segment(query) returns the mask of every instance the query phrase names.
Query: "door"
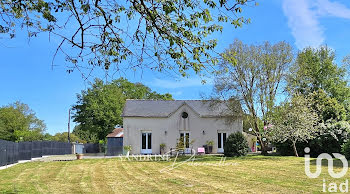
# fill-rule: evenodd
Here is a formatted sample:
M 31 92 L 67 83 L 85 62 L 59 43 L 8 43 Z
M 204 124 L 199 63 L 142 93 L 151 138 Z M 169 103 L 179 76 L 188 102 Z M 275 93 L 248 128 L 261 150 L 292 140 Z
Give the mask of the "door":
M 141 154 L 152 154 L 152 133 L 150 132 L 142 132 L 141 145 Z
M 189 147 L 190 145 L 188 144 L 190 144 L 189 140 L 190 138 L 190 134 L 187 132 L 182 132 L 184 133 L 180 133 L 180 138 L 184 143 L 184 152 L 187 153 L 191 153 L 191 148 Z
M 226 140 L 226 133 L 220 133 L 222 132 L 218 133 L 218 151 L 216 152 L 220 153 L 224 153 L 224 147 Z

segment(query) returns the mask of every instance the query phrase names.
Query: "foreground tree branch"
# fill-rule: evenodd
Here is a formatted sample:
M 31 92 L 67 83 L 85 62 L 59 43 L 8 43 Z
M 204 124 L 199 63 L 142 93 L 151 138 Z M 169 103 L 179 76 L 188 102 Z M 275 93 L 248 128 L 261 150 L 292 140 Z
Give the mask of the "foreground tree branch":
M 174 71 L 186 76 L 189 70 L 199 73 L 204 69 L 208 72 L 208 68 L 217 64 L 218 60 L 215 50 L 218 41 L 211 37 L 212 33 L 223 31 L 223 23 L 230 23 L 236 29 L 251 20 L 236 16 L 242 12 L 244 6 L 254 3 L 250 0 L 237 0 L 233 1 L 219 0 L 180 0 L 176 1 L 164 0 L 127 0 L 123 1 L 111 0 L 60 0 L 50 1 L 40 0 L 15 2 L 7 0 L 0 0 L 0 32 L 14 37 L 16 26 L 27 27 L 29 37 L 35 36 L 40 32 L 48 32 L 63 40 L 57 49 L 58 53 L 65 56 L 67 62 L 74 64 L 69 71 L 75 70 L 78 66 L 84 67 L 89 71 L 97 67 L 101 67 L 106 70 L 114 69 L 119 71 L 135 68 L 148 68 L 158 71 Z

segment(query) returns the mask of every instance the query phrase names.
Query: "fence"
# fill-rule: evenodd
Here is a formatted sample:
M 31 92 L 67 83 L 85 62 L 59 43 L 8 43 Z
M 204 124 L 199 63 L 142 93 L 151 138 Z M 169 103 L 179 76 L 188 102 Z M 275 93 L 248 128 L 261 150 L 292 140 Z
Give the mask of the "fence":
M 109 137 L 107 140 L 107 154 L 105 155 L 112 156 L 117 156 L 115 155 L 123 154 L 123 138 L 119 137 Z
M 18 143 L 10 142 L 8 141 L 0 140 L 0 166 L 2 166 L 10 164 L 17 163 L 18 161 Z
M 33 158 L 41 157 L 45 155 L 59 155 L 72 154 L 72 144 L 66 142 L 44 141 L 22 142 L 17 143 L 3 140 L 0 140 L 0 166 L 2 166 L 16 163 L 20 160 L 30 160 Z M 83 145 L 84 153 L 99 153 L 99 145 L 97 144 L 88 143 Z
M 99 153 L 100 150 L 99 145 L 100 144 L 87 143 L 85 144 L 84 145 L 85 153 Z
M 16 163 L 20 160 L 31 160 L 32 158 L 41 157 L 44 155 L 57 155 L 72 154 L 72 147 L 70 143 L 61 142 L 45 141 L 22 142 L 17 143 L 3 140 L 0 140 L 0 166 L 2 166 Z

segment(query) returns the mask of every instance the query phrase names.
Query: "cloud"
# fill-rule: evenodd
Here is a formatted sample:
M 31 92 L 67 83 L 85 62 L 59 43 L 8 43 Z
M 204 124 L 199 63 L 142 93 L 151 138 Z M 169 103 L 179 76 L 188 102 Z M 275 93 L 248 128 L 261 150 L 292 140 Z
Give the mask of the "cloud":
M 350 19 L 350 9 L 344 5 L 340 3 L 336 2 L 332 2 L 328 0 L 284 0 L 282 5 L 284 13 L 288 20 L 288 25 L 294 38 L 295 38 L 295 43 L 298 48 L 302 49 L 309 46 L 313 47 L 317 47 L 324 43 L 325 39 L 324 28 L 319 22 L 320 17 L 327 17 L 332 16 L 340 18 Z
M 196 87 L 203 86 L 202 79 L 198 78 L 181 78 L 178 80 L 167 80 L 159 79 L 155 78 L 152 83 L 150 83 L 148 84 L 155 87 L 164 88 L 173 89 L 189 87 Z M 210 79 L 205 79 L 206 81 L 206 86 L 208 85 L 212 85 L 212 80 Z
M 292 34 L 295 39 L 296 46 L 300 49 L 304 48 L 308 46 L 316 47 L 322 44 L 325 40 L 323 30 L 320 26 L 316 15 L 310 8 L 310 6 L 307 0 L 284 0 L 283 5 L 283 10 L 288 19 L 288 25 L 290 29 L 291 27 Z
M 318 9 L 318 13 L 321 17 L 322 15 L 329 16 L 333 16 L 341 18 L 350 19 L 350 9 L 348 8 L 344 5 L 340 3 L 336 2 L 331 2 L 328 0 L 318 0 L 316 5 L 315 5 Z

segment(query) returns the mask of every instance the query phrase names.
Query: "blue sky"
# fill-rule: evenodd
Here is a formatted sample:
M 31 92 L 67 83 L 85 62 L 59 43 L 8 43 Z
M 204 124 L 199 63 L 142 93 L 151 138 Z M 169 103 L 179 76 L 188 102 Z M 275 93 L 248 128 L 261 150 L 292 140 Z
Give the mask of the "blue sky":
M 58 42 L 51 38 L 50 42 L 47 34 L 43 34 L 29 41 L 25 32 L 18 31 L 17 37 L 12 40 L 0 37 L 0 51 L 1 55 L 0 70 L 0 106 L 6 105 L 15 101 L 19 100 L 29 105 L 36 113 L 39 118 L 45 121 L 49 133 L 63 132 L 67 130 L 68 110 L 76 101 L 76 94 L 88 87 L 88 81 L 84 81 L 79 72 L 67 73 L 64 58 L 59 56 L 56 60 L 57 66 L 52 68 L 51 63 Z M 265 40 L 273 43 L 284 40 L 294 46 L 296 50 L 309 46 L 316 47 L 322 44 L 326 44 L 335 50 L 337 55 L 337 63 L 346 55 L 350 53 L 350 1 L 344 0 L 270 0 L 261 1 L 258 0 L 259 6 L 255 7 L 247 7 L 243 9 L 243 14 L 251 19 L 251 23 L 239 29 L 235 29 L 228 25 L 224 28 L 223 33 L 215 35 L 219 42 L 217 49 L 222 52 L 236 37 L 246 43 L 260 43 Z M 212 89 L 212 84 L 201 85 L 201 79 L 193 75 L 187 79 L 183 78 L 167 77 L 165 74 L 147 71 L 128 72 L 125 76 L 131 81 L 143 83 L 159 93 L 169 92 L 177 99 L 201 99 L 201 94 L 209 94 Z M 90 80 L 96 77 L 103 77 L 102 72 L 94 72 Z M 118 79 L 119 74 L 113 78 Z

